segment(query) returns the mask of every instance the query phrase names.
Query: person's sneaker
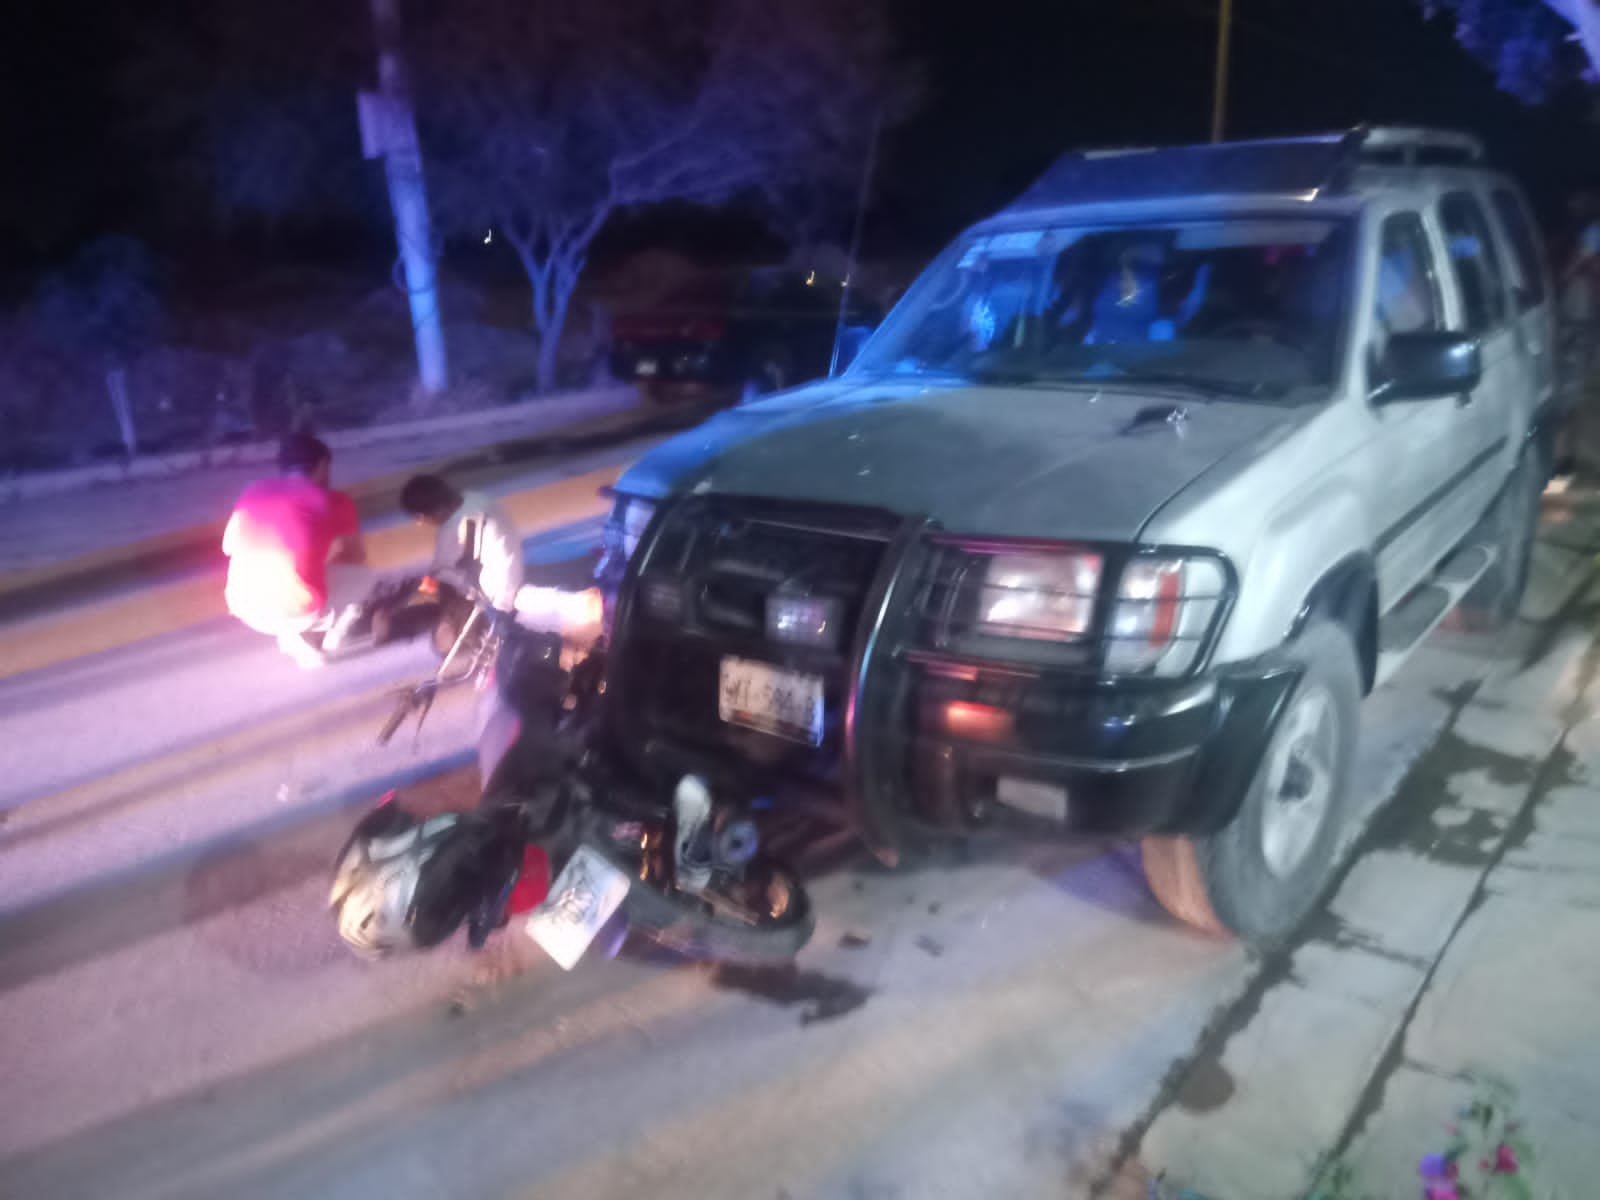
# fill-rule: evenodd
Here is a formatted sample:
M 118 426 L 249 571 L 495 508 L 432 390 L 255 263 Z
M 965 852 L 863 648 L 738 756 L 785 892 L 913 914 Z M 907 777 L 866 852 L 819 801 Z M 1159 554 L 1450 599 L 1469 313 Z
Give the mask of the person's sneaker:
M 280 651 L 292 659 L 303 669 L 315 669 L 326 665 L 326 655 L 303 634 L 296 633 L 282 635 L 277 640 Z
M 347 607 L 340 613 L 322 639 L 322 651 L 326 653 L 335 653 L 349 641 L 353 641 L 360 632 L 364 611 L 361 605 L 352 605 Z

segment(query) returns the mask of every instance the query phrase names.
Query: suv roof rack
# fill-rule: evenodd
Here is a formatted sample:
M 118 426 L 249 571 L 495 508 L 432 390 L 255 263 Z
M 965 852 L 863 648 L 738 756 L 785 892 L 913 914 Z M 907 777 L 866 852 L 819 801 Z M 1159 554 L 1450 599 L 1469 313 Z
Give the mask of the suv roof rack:
M 1485 156 L 1482 142 L 1472 135 L 1452 131 L 1400 126 L 1361 126 L 1344 133 L 1169 147 L 1132 147 L 1070 152 L 1056 161 L 1006 211 L 1012 213 L 1078 205 L 1210 195 L 1298 195 L 1335 194 L 1347 190 L 1359 166 L 1422 166 L 1463 165 L 1481 162 Z
M 1323 190 L 1336 192 L 1345 190 L 1355 169 L 1363 165 L 1396 166 L 1407 167 L 1471 165 L 1481 163 L 1486 157 L 1484 143 L 1475 136 L 1463 132 L 1408 126 L 1363 126 L 1350 130 L 1341 140 L 1339 159 L 1322 186 Z
M 1399 158 L 1407 166 L 1481 163 L 1486 157 L 1484 143 L 1474 135 L 1458 131 L 1406 126 L 1362 127 L 1353 132 L 1361 134 L 1360 149 L 1365 158 Z

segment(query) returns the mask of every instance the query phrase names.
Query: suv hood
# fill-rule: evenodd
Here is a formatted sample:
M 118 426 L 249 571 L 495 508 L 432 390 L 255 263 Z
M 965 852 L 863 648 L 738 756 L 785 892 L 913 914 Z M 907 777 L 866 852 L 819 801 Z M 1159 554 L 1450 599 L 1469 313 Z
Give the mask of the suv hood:
M 1163 505 L 1228 456 L 1245 460 L 1312 416 L 1317 405 L 1208 399 L 1184 390 L 1127 386 L 934 387 L 896 383 L 826 383 L 730 411 L 653 449 L 621 478 L 618 490 L 652 499 L 690 491 L 833 503 L 925 515 L 953 532 L 1000 536 L 1132 540 Z M 1182 419 L 1166 420 L 1173 409 L 1183 410 Z

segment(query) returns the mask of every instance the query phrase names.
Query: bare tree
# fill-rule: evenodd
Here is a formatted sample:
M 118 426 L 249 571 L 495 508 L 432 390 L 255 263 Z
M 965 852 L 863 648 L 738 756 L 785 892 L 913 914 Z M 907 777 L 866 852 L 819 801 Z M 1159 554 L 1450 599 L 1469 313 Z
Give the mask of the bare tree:
M 359 218 L 380 212 L 376 177 L 363 161 L 355 112 L 355 92 L 372 81 L 372 36 L 364 7 L 344 0 L 276 0 L 271 4 L 176 0 L 152 14 L 143 8 L 122 17 L 132 46 L 117 81 L 128 102 L 126 115 L 149 166 L 163 184 L 164 210 L 225 227 L 248 225 L 270 228 L 300 219 Z
M 540 0 L 408 0 L 405 31 L 436 230 L 445 236 L 493 230 L 513 247 L 529 281 L 532 325 L 540 337 L 539 383 L 553 386 L 561 335 L 591 244 L 618 211 L 669 201 L 718 204 L 738 198 L 762 203 L 781 231 L 812 237 L 839 197 L 849 197 L 876 112 L 891 122 L 906 111 L 913 89 L 893 54 L 882 0 Z M 271 5 L 175 0 L 158 24 L 137 30 L 143 44 L 123 82 L 153 155 L 224 224 L 270 224 L 377 212 L 375 177 L 361 161 L 354 98 L 371 81 L 371 33 L 361 4 L 284 0 Z
M 1595 0 L 1420 0 L 1427 16 L 1446 12 L 1454 21 L 1459 42 L 1494 71 L 1499 88 L 1529 103 L 1544 102 L 1559 85 L 1579 75 L 1589 83 L 1600 82 L 1600 3 Z M 1582 72 L 1572 70 L 1574 59 L 1584 64 Z
M 1571 38 L 1582 47 L 1588 63 L 1587 74 L 1591 81 L 1600 81 L 1600 5 L 1594 0 L 1544 0 L 1544 3 L 1572 27 Z
M 745 196 L 773 203 L 848 180 L 858 167 L 875 111 L 887 104 L 891 118 L 903 111 L 910 91 L 894 66 L 882 12 L 872 0 L 795 0 L 778 6 L 753 0 L 612 0 L 455 0 L 426 24 L 412 27 L 417 102 L 438 220 L 447 230 L 496 230 L 514 248 L 530 285 L 532 322 L 541 339 L 538 377 L 542 390 L 554 386 L 561 334 L 591 245 L 608 220 L 621 210 L 673 200 L 714 204 Z

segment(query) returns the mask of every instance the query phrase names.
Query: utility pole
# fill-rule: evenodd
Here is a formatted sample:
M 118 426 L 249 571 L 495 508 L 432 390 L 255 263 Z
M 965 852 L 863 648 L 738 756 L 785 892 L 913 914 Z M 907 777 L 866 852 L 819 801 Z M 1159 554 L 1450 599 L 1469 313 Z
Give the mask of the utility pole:
M 398 0 L 371 0 L 379 57 L 379 91 L 362 93 L 358 98 L 365 157 L 383 159 L 413 325 L 419 377 L 423 391 L 432 396 L 448 386 L 448 368 L 439 303 L 423 165 L 403 53 Z
M 849 296 L 857 266 L 865 214 L 870 194 L 883 118 L 881 106 L 875 115 L 860 187 L 853 231 L 846 264 L 846 275 L 841 288 L 840 302 L 828 375 L 832 379 L 837 373 L 842 337 L 846 325 Z
M 1222 142 L 1224 134 L 1231 41 L 1233 0 L 1221 0 L 1216 54 L 1211 139 L 1213 143 Z

